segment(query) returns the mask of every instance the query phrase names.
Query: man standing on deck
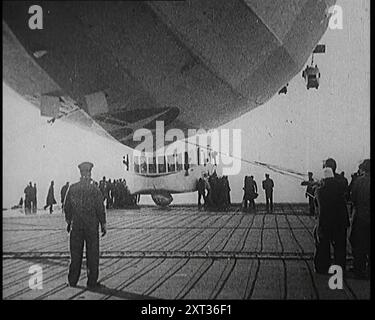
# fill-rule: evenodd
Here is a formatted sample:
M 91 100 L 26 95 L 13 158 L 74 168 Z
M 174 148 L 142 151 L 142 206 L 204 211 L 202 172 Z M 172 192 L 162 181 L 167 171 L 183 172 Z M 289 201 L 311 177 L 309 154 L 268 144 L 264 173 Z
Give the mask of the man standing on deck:
M 69 182 L 66 182 L 66 183 L 62 188 L 60 193 L 61 197 L 62 210 L 64 207 L 64 203 L 65 197 L 69 187 Z
M 311 216 L 313 216 L 315 215 L 315 211 L 314 196 L 316 184 L 314 179 L 313 178 L 313 174 L 312 172 L 308 172 L 308 180 L 301 183 L 302 186 L 307 186 L 305 194 L 306 198 L 310 199 L 309 200 L 309 211 Z
M 108 209 L 112 207 L 112 194 L 111 196 L 112 183 L 111 179 L 109 179 L 106 184 L 105 191 L 105 196 L 107 200 L 106 203 L 106 209 Z
M 101 226 L 102 237 L 106 234 L 106 215 L 101 193 L 98 187 L 94 185 L 91 179 L 91 171 L 93 164 L 89 162 L 83 162 L 78 166 L 81 174 L 80 181 L 72 185 L 67 193 L 64 205 L 65 217 L 67 224 L 67 231 L 70 232 L 70 242 L 71 262 L 69 267 L 68 282 L 70 286 L 76 286 L 80 276 L 84 243 L 86 247 L 87 270 L 88 276 L 87 286 L 90 288 L 97 288 L 101 285 L 97 282 L 99 274 L 99 223 Z
M 324 179 L 322 183 L 316 190 L 316 195 L 318 206 L 319 217 L 318 221 L 317 230 L 316 248 L 314 258 L 314 266 L 317 273 L 327 274 L 331 263 L 331 255 L 330 248 L 333 244 L 334 254 L 334 264 L 342 267 L 343 272 L 345 272 L 346 260 L 346 241 L 347 229 L 349 225 L 349 220 L 346 203 L 347 186 L 341 175 L 336 173 L 336 161 L 330 158 L 325 161 L 323 168 Z
M 99 183 L 99 188 L 102 194 L 103 200 L 104 201 L 108 202 L 108 200 L 106 196 L 106 192 L 107 184 L 106 178 L 104 175 L 103 178 Z
M 25 196 L 25 214 L 29 214 L 31 213 L 32 195 L 33 191 L 32 184 L 30 181 L 29 183 L 24 190 Z
M 266 201 L 266 208 L 268 214 L 269 210 L 270 209 L 272 213 L 273 211 L 273 192 L 274 184 L 273 180 L 269 178 L 269 174 L 265 174 L 265 177 L 266 179 L 262 181 L 262 187 L 265 191 Z
M 49 207 L 49 211 L 51 215 L 53 211 L 53 205 L 57 203 L 54 196 L 54 181 L 51 181 L 51 183 L 48 192 L 46 202 L 46 206 L 45 204 L 44 209 L 45 211 L 47 207 Z
M 243 203 L 242 205 L 244 210 L 246 210 L 249 202 L 249 208 L 251 208 L 255 210 L 255 199 L 257 198 L 258 194 L 258 188 L 253 176 L 246 176 L 245 175 L 243 191 L 244 189 Z
M 34 183 L 32 194 L 32 212 L 35 213 L 37 212 L 37 188 L 36 183 Z
M 359 167 L 360 175 L 353 184 L 351 194 L 351 198 L 353 205 L 354 212 L 350 238 L 350 242 L 352 247 L 353 258 L 353 267 L 351 271 L 359 278 L 367 278 L 370 273 L 370 252 L 371 234 L 370 230 L 371 226 L 370 215 L 370 184 L 371 180 L 370 173 L 370 158 L 363 161 Z

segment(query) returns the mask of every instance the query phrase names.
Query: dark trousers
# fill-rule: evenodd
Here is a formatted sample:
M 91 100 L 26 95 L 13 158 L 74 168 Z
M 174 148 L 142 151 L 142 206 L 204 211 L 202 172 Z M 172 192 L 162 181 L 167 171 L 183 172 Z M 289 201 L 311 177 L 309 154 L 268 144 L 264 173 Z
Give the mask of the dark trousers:
M 32 204 L 31 200 L 27 199 L 25 201 L 25 214 L 30 214 L 31 212 L 31 208 Z
M 353 262 L 353 266 L 356 271 L 361 272 L 365 272 L 367 267 L 367 262 L 370 262 L 370 241 L 371 243 L 370 234 L 370 223 L 356 217 L 354 217 L 352 228 L 350 236 L 350 243 L 352 248 L 353 258 L 354 258 Z
M 315 211 L 314 198 L 313 198 L 309 196 L 309 212 L 311 216 L 314 216 L 315 215 Z
M 69 268 L 68 280 L 69 284 L 75 286 L 79 279 L 81 271 L 82 260 L 83 256 L 83 248 L 85 242 L 86 248 L 86 257 L 87 273 L 88 279 L 87 284 L 88 286 L 96 284 L 98 279 L 99 273 L 99 234 L 98 230 L 89 230 L 86 228 L 74 228 L 74 224 L 70 234 L 70 244 L 71 262 Z
M 32 209 L 33 213 L 36 213 L 37 209 L 37 201 L 34 199 L 32 202 Z
M 106 205 L 106 209 L 112 208 L 113 202 L 113 201 L 112 197 L 108 196 L 107 199 Z
M 255 203 L 254 199 L 244 199 L 243 202 L 243 207 L 246 208 L 248 207 L 251 208 L 255 209 Z M 249 201 L 249 206 L 248 204 Z
M 271 191 L 266 191 L 266 209 L 268 213 L 270 209 L 271 211 L 273 211 L 273 192 Z
M 208 207 L 212 207 L 214 206 L 213 195 L 212 189 L 208 190 L 207 191 L 207 192 L 206 196 L 204 200 L 205 200 L 205 205 L 206 209 Z
M 316 272 L 321 273 L 328 273 L 329 268 L 331 265 L 331 244 L 333 247 L 334 265 L 338 265 L 341 266 L 343 271 L 345 271 L 346 261 L 346 238 L 347 232 L 346 227 L 342 226 L 334 225 L 329 227 L 321 227 L 316 230 L 318 234 L 318 239 L 316 239 L 315 245 L 316 247 L 314 257 L 314 265 Z

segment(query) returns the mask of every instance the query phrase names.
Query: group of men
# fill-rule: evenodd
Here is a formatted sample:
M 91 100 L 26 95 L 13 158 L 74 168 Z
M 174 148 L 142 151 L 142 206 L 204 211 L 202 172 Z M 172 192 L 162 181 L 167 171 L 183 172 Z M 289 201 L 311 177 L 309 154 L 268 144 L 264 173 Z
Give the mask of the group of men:
M 358 172 L 352 176 L 352 180 L 349 186 L 344 174 L 336 174 L 337 165 L 335 159 L 329 158 L 324 162 L 323 169 L 323 179 L 320 181 L 314 181 L 312 173 L 309 173 L 309 180 L 301 184 L 307 185 L 306 196 L 309 197 L 310 214 L 318 216 L 317 224 L 314 230 L 316 248 L 314 259 L 315 272 L 326 274 L 331 264 L 331 245 L 333 248 L 334 264 L 341 266 L 344 273 L 346 269 L 347 239 L 348 228 L 351 227 L 349 240 L 351 245 L 354 260 L 352 270 L 357 277 L 365 278 L 369 269 L 370 247 L 370 159 L 366 159 L 360 164 Z
M 37 189 L 36 184 L 35 182 L 33 186 L 31 181 L 29 183 L 24 190 L 25 198 L 24 204 L 25 208 L 25 214 L 36 213 L 37 209 Z
M 101 179 L 97 185 L 100 191 L 105 202 L 105 205 L 107 209 L 113 208 L 118 209 L 136 205 L 139 200 L 139 195 L 131 195 L 127 186 L 126 180 L 121 178 L 117 180 L 115 178 L 112 183 L 111 179 L 106 180 L 105 175 L 102 180 Z
M 198 196 L 198 208 L 201 209 L 202 205 L 201 201 L 203 197 L 204 202 L 203 206 L 205 210 L 212 210 L 210 209 L 219 210 L 225 210 L 230 207 L 231 203 L 230 194 L 231 189 L 230 189 L 228 177 L 226 176 L 220 177 L 219 178 L 215 170 L 211 175 L 204 173 L 202 177 L 198 180 L 197 184 Z
M 36 213 L 37 209 L 37 189 L 36 184 L 35 182 L 32 186 L 32 182 L 29 182 L 29 183 L 24 190 L 25 197 L 24 206 L 25 210 L 25 214 Z M 54 196 L 54 181 L 51 181 L 48 192 L 46 200 L 46 205 L 44 206 L 44 210 L 46 210 L 49 206 L 49 209 L 50 215 L 53 211 L 53 205 L 57 203 Z M 21 203 L 23 203 L 22 197 L 21 199 L 20 204 L 22 207 Z
M 202 208 L 202 198 L 204 201 L 203 207 L 206 209 L 225 210 L 231 206 L 230 192 L 231 190 L 227 176 L 218 177 L 215 170 L 211 175 L 204 173 L 197 183 L 198 197 L 198 209 Z M 253 176 L 245 176 L 243 189 L 244 193 L 242 204 L 242 207 L 245 211 L 248 207 L 255 209 L 255 200 L 258 196 L 258 188 Z M 272 179 L 270 179 L 269 174 L 265 174 L 265 179 L 262 183 L 262 188 L 264 189 L 266 197 L 266 208 L 267 212 L 273 211 L 273 193 L 274 183 Z
M 245 176 L 244 181 L 244 188 L 243 186 L 244 194 L 242 204 L 243 211 L 244 209 L 245 211 L 248 207 L 255 210 L 255 200 L 258 196 L 258 189 L 256 181 L 254 180 L 254 176 Z M 272 179 L 270 178 L 269 174 L 265 174 L 265 180 L 262 181 L 262 188 L 265 192 L 266 204 L 266 209 L 267 213 L 273 212 L 273 193 L 274 183 Z

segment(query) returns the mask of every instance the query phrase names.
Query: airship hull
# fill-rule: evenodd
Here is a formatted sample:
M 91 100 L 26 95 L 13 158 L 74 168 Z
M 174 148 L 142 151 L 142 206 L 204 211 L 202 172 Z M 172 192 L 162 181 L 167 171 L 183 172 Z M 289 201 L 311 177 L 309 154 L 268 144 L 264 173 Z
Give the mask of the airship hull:
M 166 128 L 178 128 L 185 131 L 191 128 L 211 129 L 226 123 L 266 102 L 299 72 L 326 30 L 329 18 L 328 9 L 336 1 L 322 0 L 292 0 L 274 1 L 269 0 L 195 1 L 99 2 L 42 2 L 43 16 L 43 30 L 31 30 L 28 25 L 30 2 L 6 2 L 3 6 L 3 80 L 19 93 L 40 107 L 41 97 L 45 95 L 66 96 L 71 98 L 116 140 L 133 148 L 138 142 L 133 141 L 133 132 L 140 127 L 155 129 L 155 121 L 164 121 Z

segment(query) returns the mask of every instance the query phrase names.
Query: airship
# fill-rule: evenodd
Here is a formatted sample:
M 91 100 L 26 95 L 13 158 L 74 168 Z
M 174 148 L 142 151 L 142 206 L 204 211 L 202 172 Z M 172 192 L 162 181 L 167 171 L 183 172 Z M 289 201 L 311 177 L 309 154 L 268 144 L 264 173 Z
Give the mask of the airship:
M 328 27 L 331 7 L 335 4 L 334 0 L 189 0 L 181 1 L 36 1 L 32 3 L 24 1 L 7 1 L 3 3 L 3 81 L 23 97 L 39 108 L 42 116 L 48 116 L 51 122 L 65 116 L 78 125 L 101 128 L 96 132 L 134 149 L 139 142 L 134 141 L 134 132 L 142 127 L 154 132 L 157 121 L 163 121 L 166 130 L 176 128 L 186 132 L 190 129 L 214 129 L 262 105 L 275 95 L 301 71 Z M 158 157 L 151 155 L 131 156 L 124 171 L 129 189 L 133 194 L 151 194 L 156 204 L 167 205 L 173 200 L 171 194 L 195 191 L 197 181 L 202 175 L 215 169 L 213 164 L 204 160 L 193 165 L 183 161 L 190 155 L 177 154 Z M 31 22 L 42 18 L 42 23 L 31 28 Z M 35 10 L 29 10 L 32 4 Z

